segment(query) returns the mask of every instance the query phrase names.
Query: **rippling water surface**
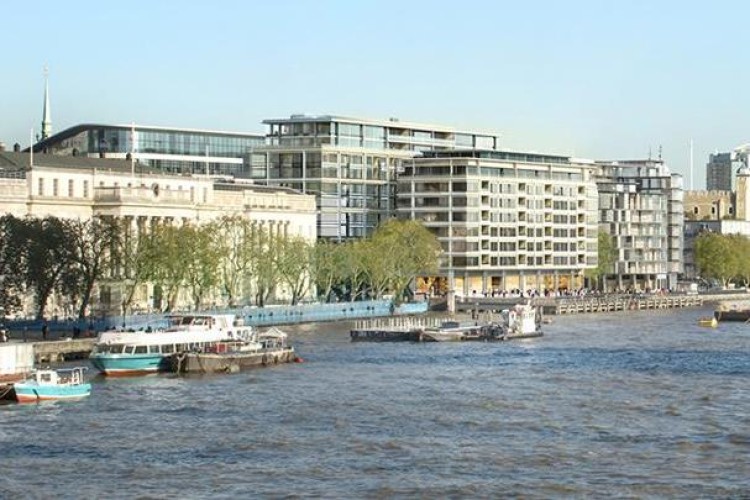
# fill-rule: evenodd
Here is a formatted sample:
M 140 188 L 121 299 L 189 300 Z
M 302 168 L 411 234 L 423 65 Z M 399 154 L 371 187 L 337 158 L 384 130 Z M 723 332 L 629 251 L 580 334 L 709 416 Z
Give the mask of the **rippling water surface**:
M 287 329 L 304 362 L 230 375 L 179 378 L 166 375 L 129 379 L 94 379 L 92 397 L 78 402 L 0 406 L 0 498 L 83 498 L 414 497 L 674 497 L 742 497 L 750 495 L 750 325 L 723 323 L 715 330 L 697 327 L 697 318 L 709 310 L 670 310 L 666 311 L 554 317 L 541 339 L 503 343 L 416 344 L 349 343 L 347 323 L 309 325 Z

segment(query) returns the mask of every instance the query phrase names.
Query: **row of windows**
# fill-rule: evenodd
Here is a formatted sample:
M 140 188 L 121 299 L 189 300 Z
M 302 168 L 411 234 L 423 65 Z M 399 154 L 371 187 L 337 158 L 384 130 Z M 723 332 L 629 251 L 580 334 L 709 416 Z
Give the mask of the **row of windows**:
M 276 127 L 272 126 L 270 136 L 272 141 L 277 139 L 279 143 L 296 142 L 307 140 L 311 141 L 330 140 L 332 136 L 336 139 L 336 143 L 344 146 L 357 147 L 386 148 L 386 141 L 390 140 L 396 144 L 418 142 L 431 144 L 436 143 L 453 143 L 459 148 L 495 149 L 495 138 L 491 136 L 476 136 L 472 134 L 456 134 L 452 137 L 451 133 L 422 130 L 391 128 L 383 126 L 346 123 L 326 123 L 303 122 L 301 123 L 283 124 Z
M 506 223 L 525 222 L 531 224 L 546 224 L 552 222 L 557 225 L 575 225 L 589 223 L 596 223 L 596 221 L 587 219 L 574 215 L 555 215 L 551 218 L 545 214 L 521 212 L 494 212 L 490 213 L 473 211 L 449 211 L 422 212 L 417 215 L 426 223 L 440 222 L 497 223 Z
M 60 180 L 55 178 L 56 179 L 52 179 L 52 196 L 57 197 L 62 195 L 60 191 Z M 67 188 L 65 196 L 70 197 L 75 197 L 75 184 L 73 179 L 69 179 L 67 182 Z M 88 199 L 89 193 L 89 180 L 83 180 L 81 188 L 81 196 Z M 45 195 L 45 178 L 38 178 L 38 189 L 37 193 L 40 197 Z
M 525 265 L 539 267 L 547 265 L 564 266 L 583 266 L 586 262 L 586 258 L 582 255 L 577 256 L 557 256 L 553 257 L 549 256 L 521 256 L 517 257 L 497 256 L 488 257 L 482 264 L 494 267 L 513 267 Z M 453 256 L 451 259 L 452 267 L 456 268 L 475 267 L 480 267 L 480 257 Z
M 475 181 L 417 181 L 413 183 L 413 193 L 434 192 L 439 192 L 443 193 L 456 192 L 479 193 L 487 191 L 494 194 L 514 194 L 518 193 L 519 196 L 535 196 L 541 198 L 550 198 L 554 197 L 563 198 L 569 198 L 577 195 L 581 196 L 585 194 L 585 189 L 582 185 L 578 188 L 570 188 L 565 190 L 557 189 L 553 189 L 553 185 L 521 182 L 517 184 L 490 183 L 486 181 L 481 182 Z M 407 194 L 411 189 L 406 189 Z
M 86 131 L 87 137 L 87 150 L 82 153 L 114 152 L 126 153 L 131 151 L 204 156 L 209 155 L 213 156 L 240 157 L 254 147 L 263 145 L 265 141 L 263 137 L 225 136 L 194 132 L 136 130 L 134 134 L 129 130 L 105 128 Z
M 407 167 L 406 174 L 408 176 L 420 177 L 431 176 L 469 176 L 491 178 L 500 177 L 523 178 L 553 180 L 577 182 L 583 182 L 583 177 L 580 173 L 543 170 L 488 167 L 479 167 L 459 165 L 442 165 L 426 166 L 417 165 Z
M 40 177 L 37 183 L 37 196 L 68 197 L 76 197 L 89 198 L 90 188 L 88 179 L 80 181 L 80 190 L 76 190 L 76 183 L 74 179 L 69 179 L 66 181 L 55 178 L 51 179 L 51 193 L 47 192 L 46 178 Z M 167 185 L 162 187 L 157 184 L 147 188 L 158 194 L 158 189 L 163 189 L 166 191 L 171 191 L 171 186 Z M 120 187 L 118 182 L 114 182 L 111 186 L 106 186 L 104 181 L 99 181 L 99 187 Z M 203 203 L 207 202 L 208 188 L 203 188 Z M 195 197 L 195 188 L 191 186 L 190 188 L 191 198 L 193 202 Z M 177 191 L 183 191 L 183 186 L 178 184 Z M 128 188 L 134 187 L 132 183 L 127 183 Z M 141 184 L 139 187 L 143 188 L 148 186 Z

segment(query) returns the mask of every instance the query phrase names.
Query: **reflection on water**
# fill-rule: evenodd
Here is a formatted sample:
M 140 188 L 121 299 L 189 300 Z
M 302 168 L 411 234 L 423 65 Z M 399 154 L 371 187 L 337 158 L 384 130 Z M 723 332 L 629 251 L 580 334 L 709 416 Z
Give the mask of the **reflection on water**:
M 96 498 L 100 497 L 221 498 L 277 496 L 362 497 L 552 497 L 566 496 L 691 497 L 735 497 L 747 494 L 746 481 L 750 474 L 750 423 L 748 385 L 750 374 L 750 325 L 722 323 L 717 330 L 697 327 L 697 319 L 708 310 L 667 311 L 556 317 L 541 339 L 504 343 L 413 344 L 405 343 L 349 343 L 347 323 L 297 326 L 288 330 L 305 363 L 284 365 L 227 376 L 188 377 L 158 376 L 130 379 L 95 379 L 91 398 L 76 402 L 0 407 L 0 445 L 3 451 L 0 497 Z

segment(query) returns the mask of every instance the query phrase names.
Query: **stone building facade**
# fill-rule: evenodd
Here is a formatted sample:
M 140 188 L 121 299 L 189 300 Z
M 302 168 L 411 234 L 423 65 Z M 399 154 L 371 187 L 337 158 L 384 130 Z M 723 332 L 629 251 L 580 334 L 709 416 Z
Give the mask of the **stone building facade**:
M 239 215 L 248 219 L 256 227 L 265 229 L 274 235 L 299 236 L 312 243 L 317 239 L 315 198 L 286 188 L 273 188 L 235 180 L 193 175 L 171 175 L 151 169 L 136 167 L 129 161 L 110 159 L 0 152 L 0 211 L 19 217 L 29 216 L 38 217 L 52 216 L 85 220 L 98 217 L 118 220 L 132 232 L 144 231 L 156 224 L 202 224 L 226 215 Z M 150 309 L 149 299 L 154 293 L 148 284 L 137 295 L 137 308 Z M 98 309 L 111 309 L 120 302 L 117 289 L 106 294 L 111 304 L 97 304 Z

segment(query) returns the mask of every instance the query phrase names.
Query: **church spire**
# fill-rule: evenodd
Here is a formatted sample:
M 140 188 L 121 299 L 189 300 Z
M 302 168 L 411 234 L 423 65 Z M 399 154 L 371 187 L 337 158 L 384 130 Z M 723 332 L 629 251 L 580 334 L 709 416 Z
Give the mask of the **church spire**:
M 52 133 L 52 126 L 50 104 L 49 95 L 48 74 L 48 70 L 46 64 L 44 68 L 45 82 L 44 104 L 43 113 L 43 117 L 41 127 L 41 140 L 44 140 L 49 137 Z

